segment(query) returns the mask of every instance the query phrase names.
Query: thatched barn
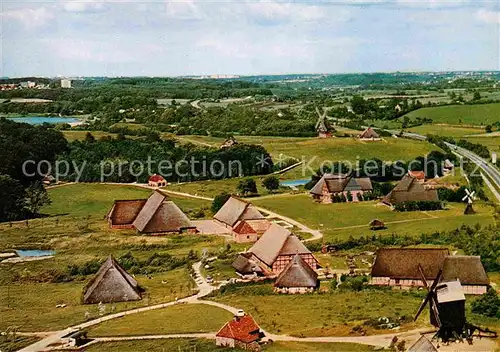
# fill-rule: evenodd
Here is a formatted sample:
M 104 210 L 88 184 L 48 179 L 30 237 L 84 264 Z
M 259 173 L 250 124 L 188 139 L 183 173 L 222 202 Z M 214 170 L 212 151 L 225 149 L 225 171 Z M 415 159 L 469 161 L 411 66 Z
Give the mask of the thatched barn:
M 377 132 L 376 133 L 372 127 L 368 127 L 359 135 L 359 139 L 366 141 L 376 141 L 381 140 L 380 136 Z
M 288 230 L 277 224 L 272 224 L 262 237 L 247 251 L 252 254 L 252 259 L 259 264 L 263 271 L 271 275 L 277 275 L 286 267 L 296 254 L 299 254 L 308 265 L 315 270 L 319 267 L 319 263 L 310 250 L 301 242 L 299 238 L 294 235 Z
M 353 202 L 357 202 L 363 200 L 364 194 L 373 191 L 373 186 L 369 177 L 356 178 L 352 175 L 346 174 L 328 174 L 323 175 L 319 181 L 313 187 L 310 192 L 314 200 L 324 204 L 328 204 L 334 202 L 336 197 L 342 197 L 345 201 L 349 201 L 348 196 L 350 194 Z
M 249 276 L 253 277 L 263 275 L 263 270 L 253 258 L 251 253 L 240 253 L 236 258 L 232 264 L 232 266 L 240 276 Z
M 133 223 L 139 213 L 146 203 L 148 201 L 145 199 L 138 199 L 136 200 L 115 200 L 113 206 L 109 212 L 107 216 L 108 224 L 110 228 L 122 229 L 126 229 L 133 228 Z
M 490 282 L 479 256 L 474 256 L 450 255 L 449 250 L 445 248 L 382 248 L 377 251 L 376 257 L 371 274 L 372 278 L 370 284 L 377 285 L 395 286 L 401 288 L 422 287 L 423 285 L 418 267 L 421 266 L 427 281 L 432 282 L 436 277 L 439 271 L 442 270 L 442 281 L 448 281 L 459 280 L 462 285 L 463 291 L 467 294 L 483 294 L 488 290 Z
M 438 349 L 430 342 L 428 338 L 423 335 L 414 343 L 414 344 L 410 346 L 407 352 L 438 352 Z
M 381 230 L 386 228 L 385 223 L 382 221 L 378 219 L 373 219 L 369 224 L 370 229 L 373 230 Z
M 488 276 L 481 262 L 481 258 L 478 256 L 472 256 L 456 255 L 454 256 L 447 256 L 444 261 L 443 266 L 443 281 L 459 280 L 462 286 L 462 288 L 465 294 L 478 294 L 478 295 L 486 293 L 489 287 L 490 283 Z
M 89 282 L 84 289 L 83 294 L 83 304 L 110 303 L 141 300 L 141 289 L 136 280 L 125 271 L 116 261 L 112 256 L 109 256 L 93 278 Z
M 399 183 L 382 199 L 382 203 L 391 206 L 401 203 L 412 201 L 439 201 L 437 190 L 433 189 L 427 189 L 414 177 L 409 175 L 405 175 Z
M 371 271 L 371 284 L 376 285 L 396 286 L 401 288 L 408 287 L 423 287 L 419 270 L 420 265 L 427 280 L 431 282 L 435 279 L 444 262 L 445 258 L 450 254 L 448 248 L 380 248 L 376 254 L 376 258 Z
M 137 216 L 133 223 L 134 228 L 140 233 L 151 234 L 180 233 L 186 231 L 192 233 L 196 233 L 196 227 L 175 203 L 171 201 L 168 201 L 166 196 L 159 192 L 154 192 L 147 201 Z
M 154 234 L 181 233 L 185 231 L 192 233 L 196 233 L 196 227 L 175 203 L 168 200 L 166 196 L 159 191 L 155 191 L 148 199 L 130 200 L 119 200 L 115 201 L 113 206 L 107 216 L 109 227 L 125 229 L 123 228 L 136 229 L 139 233 Z
M 221 208 L 214 216 L 214 219 L 218 224 L 230 229 L 233 231 L 233 237 L 236 242 L 255 242 L 258 237 L 246 234 L 242 237 L 242 232 L 248 232 L 247 225 L 250 226 L 257 235 L 257 236 L 263 234 L 269 227 L 271 223 L 251 204 L 235 196 L 231 196 Z M 241 222 L 245 222 L 246 225 L 241 225 Z M 248 235 L 248 240 L 246 237 Z
M 295 294 L 298 293 L 308 293 L 313 291 L 319 286 L 318 275 L 302 258 L 299 254 L 296 254 L 286 267 L 283 270 L 276 279 L 274 286 L 275 291 L 281 293 Z
M 230 136 L 222 143 L 220 147 L 221 149 L 228 148 L 232 147 L 238 144 L 237 140 L 233 137 L 235 136 Z

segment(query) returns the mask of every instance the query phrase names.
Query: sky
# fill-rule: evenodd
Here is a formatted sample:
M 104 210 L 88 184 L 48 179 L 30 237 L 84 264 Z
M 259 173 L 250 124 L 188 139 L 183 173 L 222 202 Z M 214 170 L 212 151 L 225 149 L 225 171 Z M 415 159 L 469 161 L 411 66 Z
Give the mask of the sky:
M 283 1 L 221 0 L 217 1 L 187 0 L 168 1 L 156 0 L 83 0 L 1 0 L 1 51 L 0 76 L 18 77 L 25 76 L 167 76 L 221 74 L 253 75 L 262 74 L 422 71 L 482 70 L 500 70 L 500 1 L 472 0 L 349 0 Z

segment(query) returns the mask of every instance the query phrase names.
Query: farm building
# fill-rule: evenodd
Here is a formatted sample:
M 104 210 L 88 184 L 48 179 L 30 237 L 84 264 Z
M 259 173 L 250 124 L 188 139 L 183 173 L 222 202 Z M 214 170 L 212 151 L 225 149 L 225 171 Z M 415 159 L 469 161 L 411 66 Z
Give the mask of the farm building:
M 369 225 L 371 230 L 379 230 L 384 229 L 386 228 L 385 223 L 380 220 L 376 219 L 375 219 L 371 221 Z
M 258 236 L 264 233 L 269 228 L 270 223 L 252 204 L 234 196 L 231 196 L 222 207 L 214 216 L 214 220 L 219 224 L 227 228 L 232 229 L 235 242 L 253 242 L 258 238 L 249 234 L 240 233 L 249 231 L 247 226 L 250 226 Z M 247 225 L 240 225 L 244 221 Z M 237 232 L 234 231 L 236 228 Z
M 376 254 L 376 258 L 371 271 L 371 284 L 378 285 L 396 286 L 401 288 L 422 287 L 423 285 L 418 267 L 420 265 L 427 280 L 431 282 L 435 279 L 444 262 L 445 258 L 450 254 L 448 249 L 444 248 L 380 248 Z
M 483 294 L 487 292 L 490 282 L 479 256 L 469 256 L 458 255 L 454 256 L 447 256 L 444 261 L 443 268 L 443 281 L 459 280 L 462 286 L 462 288 L 465 294 Z
M 428 338 L 423 335 L 408 349 L 408 351 L 406 352 L 438 352 L 438 349 L 430 342 Z
M 370 178 L 365 177 L 361 178 L 356 178 L 352 175 L 344 174 L 324 174 L 321 178 L 310 191 L 315 201 L 325 204 L 329 204 L 336 201 L 336 198 L 341 197 L 347 201 L 357 202 L 363 200 L 364 194 L 372 191 L 373 189 Z
M 377 141 L 381 140 L 381 139 L 378 133 L 374 131 L 375 130 L 371 127 L 368 127 L 359 135 L 359 139 L 365 141 Z
M 232 136 L 230 136 L 221 144 L 220 149 L 229 148 L 238 144 L 237 140 Z
M 463 289 L 466 294 L 481 294 L 486 292 L 489 286 L 489 280 L 479 257 L 477 256 L 450 256 L 447 248 L 382 248 L 377 251 L 376 258 L 372 268 L 371 274 L 372 278 L 370 284 L 375 285 L 380 285 L 393 286 L 401 288 L 422 287 L 423 285 L 418 267 L 420 265 L 427 280 L 431 282 L 435 279 L 439 271 L 443 269 L 442 280 L 445 281 L 459 280 L 462 284 Z
M 295 294 L 298 293 L 308 293 L 313 291 L 318 287 L 319 283 L 317 274 L 302 258 L 299 254 L 296 254 L 279 275 L 276 280 L 274 286 L 276 292 L 281 293 Z
M 315 126 L 315 128 L 319 138 L 328 138 L 332 137 L 332 128 L 329 121 L 328 120 L 325 112 L 321 115 L 318 109 L 317 112 L 319 116 Z
M 319 265 L 317 260 L 308 248 L 294 235 L 288 230 L 277 224 L 272 224 L 266 232 L 262 236 L 248 251 L 252 256 L 251 258 L 266 272 L 271 275 L 277 275 L 286 267 L 296 254 L 299 254 L 308 265 L 316 271 Z
M 252 257 L 252 253 L 240 253 L 237 257 L 232 264 L 232 266 L 240 276 L 250 276 L 255 277 L 263 274 L 263 271 L 258 264 Z
M 408 173 L 408 175 L 413 177 L 420 183 L 424 183 L 425 181 L 425 175 L 424 171 L 413 171 L 409 170 Z
M 405 175 L 402 179 L 393 189 L 393 190 L 382 199 L 382 203 L 391 206 L 401 203 L 411 201 L 439 201 L 437 190 L 433 189 L 427 189 L 414 177 L 409 175 Z
M 84 289 L 83 296 L 83 304 L 110 303 L 119 302 L 141 300 L 141 295 L 140 294 L 141 290 L 136 280 L 125 271 L 116 261 L 112 256 L 109 256 L 93 278 L 92 278 Z
M 196 227 L 175 203 L 167 200 L 165 195 L 155 190 L 148 199 L 130 200 L 119 200 L 115 201 L 113 206 L 107 216 L 109 226 L 112 228 L 125 229 L 136 229 L 139 233 L 152 234 L 177 233 L 181 233 L 185 231 L 192 233 L 196 233 Z
M 265 335 L 252 317 L 246 313 L 241 316 L 236 316 L 230 321 L 225 324 L 216 334 L 216 345 L 224 347 L 237 348 L 255 351 L 259 351 L 260 347 L 258 343 Z
M 165 187 L 167 184 L 167 182 L 164 177 L 160 175 L 154 174 L 148 180 L 148 184 L 149 186 L 158 188 L 159 187 Z
M 115 200 L 113 206 L 107 216 L 108 223 L 110 228 L 123 229 L 127 229 L 134 228 L 133 223 L 135 219 L 148 200 L 144 199 L 138 199 L 136 200 Z
M 249 225 L 247 221 L 243 220 L 243 221 L 238 222 L 236 226 L 233 229 L 233 240 L 238 243 L 252 242 L 252 243 L 257 241 L 258 239 L 258 235 L 256 231 Z
M 175 203 L 167 200 L 167 197 L 159 192 L 154 192 L 148 199 L 135 219 L 133 223 L 134 228 L 140 233 L 150 234 L 181 233 L 185 231 L 192 233 L 196 233 L 196 227 Z

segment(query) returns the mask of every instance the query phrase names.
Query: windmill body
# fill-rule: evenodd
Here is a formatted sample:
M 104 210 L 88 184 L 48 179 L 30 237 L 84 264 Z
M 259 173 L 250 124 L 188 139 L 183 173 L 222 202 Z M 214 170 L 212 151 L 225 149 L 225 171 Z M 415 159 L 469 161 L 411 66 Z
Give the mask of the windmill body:
M 461 336 L 466 326 L 465 307 L 465 298 L 462 287 L 459 281 L 455 280 L 456 281 L 442 282 L 437 285 L 435 290 L 436 294 L 437 309 L 439 316 L 440 325 L 436 326 L 440 328 L 441 338 L 452 338 L 455 334 Z

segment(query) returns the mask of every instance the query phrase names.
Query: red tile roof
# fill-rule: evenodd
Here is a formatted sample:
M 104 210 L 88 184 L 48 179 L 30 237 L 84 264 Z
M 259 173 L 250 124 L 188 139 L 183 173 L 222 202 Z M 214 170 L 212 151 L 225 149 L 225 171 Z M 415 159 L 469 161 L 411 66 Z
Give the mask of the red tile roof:
M 150 175 L 149 182 L 161 182 L 165 181 L 164 177 L 163 177 L 160 175 L 155 174 L 151 176 Z
M 216 335 L 218 337 L 222 337 L 234 339 L 246 343 L 250 343 L 256 341 L 260 338 L 260 329 L 254 320 L 250 315 L 245 314 L 244 316 L 234 318 L 223 326 Z
M 245 221 L 240 221 L 233 229 L 233 231 L 238 234 L 254 234 L 257 232 Z
M 409 175 L 414 177 L 418 179 L 419 180 L 423 180 L 425 179 L 425 175 L 424 171 L 408 171 Z

